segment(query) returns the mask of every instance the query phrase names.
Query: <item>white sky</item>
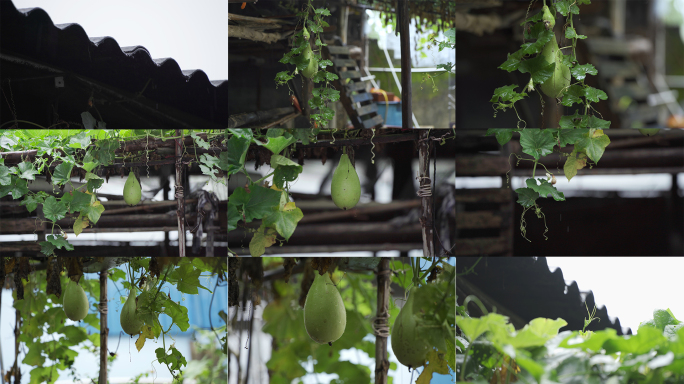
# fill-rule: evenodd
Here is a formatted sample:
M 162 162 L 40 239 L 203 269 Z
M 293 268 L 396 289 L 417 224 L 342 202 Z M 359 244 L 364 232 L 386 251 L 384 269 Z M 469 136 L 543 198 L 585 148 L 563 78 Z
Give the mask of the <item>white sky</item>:
M 624 332 L 628 326 L 635 334 L 640 323 L 652 318 L 654 309 L 670 309 L 677 319 L 684 320 L 684 302 L 681 298 L 682 289 L 681 282 L 681 273 L 684 269 L 684 257 L 547 257 L 548 268 L 553 272 L 558 266 L 562 270 L 566 285 L 570 285 L 573 280 L 577 282 L 580 291 L 593 291 L 597 309 L 605 305 L 612 322 L 618 317 Z
M 80 24 L 89 37 L 109 36 L 115 39 L 121 47 L 140 45 L 145 47 L 154 59 L 169 57 L 175 59 L 182 70 L 202 69 L 211 80 L 224 80 L 228 78 L 227 2 L 223 0 L 204 0 L 200 2 L 192 2 L 181 0 L 120 0 L 114 1 L 70 0 L 66 1 L 44 0 L 12 0 L 17 9 L 39 7 L 46 11 L 54 24 L 75 23 Z

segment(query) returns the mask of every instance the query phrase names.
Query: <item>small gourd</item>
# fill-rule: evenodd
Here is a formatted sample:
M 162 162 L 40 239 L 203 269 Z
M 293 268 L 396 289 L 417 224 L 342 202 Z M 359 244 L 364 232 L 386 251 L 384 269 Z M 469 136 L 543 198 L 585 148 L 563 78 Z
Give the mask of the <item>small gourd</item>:
M 133 206 L 139 203 L 141 199 L 141 186 L 133 172 L 131 171 L 126 181 L 124 186 L 123 195 L 125 202 L 129 205 Z
M 405 304 L 401 309 L 399 314 L 396 319 L 391 333 L 391 343 L 392 349 L 398 360 L 403 364 L 414 369 L 425 364 L 429 347 L 425 340 L 420 338 L 416 330 L 416 324 L 415 317 L 412 312 L 413 308 L 413 301 L 416 289 L 414 286 L 410 291 L 409 296 Z
M 331 185 L 331 196 L 336 206 L 345 210 L 353 208 L 359 202 L 361 191 L 360 182 L 357 174 L 349 159 L 348 154 L 343 154 L 340 159 L 339 165 L 334 172 Z
M 306 330 L 311 339 L 320 344 L 331 344 L 341 337 L 345 330 L 346 326 L 346 313 L 343 301 L 339 292 L 327 273 L 321 276 L 317 272 L 314 281 L 307 295 L 304 307 L 304 321 Z
M 122 328 L 127 334 L 132 335 L 136 335 L 140 333 L 143 323 L 136 312 L 137 305 L 136 300 L 135 292 L 131 291 L 122 309 L 120 316 L 120 323 Z
M 64 291 L 63 306 L 64 311 L 68 318 L 74 321 L 79 321 L 85 318 L 88 312 L 89 304 L 85 293 L 82 287 L 77 283 L 70 279 Z

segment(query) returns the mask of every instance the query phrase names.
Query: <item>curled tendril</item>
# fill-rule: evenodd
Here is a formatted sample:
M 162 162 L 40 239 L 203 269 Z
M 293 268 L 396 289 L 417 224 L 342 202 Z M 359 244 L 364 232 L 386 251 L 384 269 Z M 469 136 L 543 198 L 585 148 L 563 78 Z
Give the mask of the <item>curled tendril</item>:
M 371 142 L 372 146 L 371 150 L 372 154 L 372 158 L 371 161 L 373 165 L 374 163 L 374 158 L 375 156 L 374 151 L 375 143 L 374 145 L 373 140 L 375 133 L 375 128 L 372 128 L 372 133 Z

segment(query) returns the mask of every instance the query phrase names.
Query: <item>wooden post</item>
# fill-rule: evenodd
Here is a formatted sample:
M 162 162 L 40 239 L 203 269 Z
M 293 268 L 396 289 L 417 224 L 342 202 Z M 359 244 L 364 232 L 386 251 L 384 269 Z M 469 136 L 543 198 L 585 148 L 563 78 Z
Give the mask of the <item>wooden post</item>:
M 108 294 L 107 285 L 108 275 L 108 271 L 105 267 L 100 273 L 100 302 L 99 306 L 100 318 L 100 361 L 99 384 L 107 384 L 107 365 L 108 345 L 107 343 L 109 330 L 107 326 L 107 322 L 108 302 L 107 298 Z
M 390 365 L 387 355 L 387 340 L 390 335 L 389 328 L 389 304 L 390 292 L 389 288 L 390 280 L 389 258 L 382 258 L 378 266 L 377 281 L 377 313 L 373 323 L 373 327 L 376 338 L 376 347 L 375 351 L 376 355 L 375 383 L 380 384 L 386 384 L 388 371 Z
M 397 8 L 398 14 L 397 22 L 400 26 L 401 70 L 402 94 L 402 128 L 412 128 L 412 114 L 411 95 L 412 91 L 411 84 L 411 66 L 410 35 L 410 31 L 409 27 L 410 17 L 409 13 L 408 0 L 400 0 Z
M 422 227 L 423 249 L 423 257 L 436 256 L 434 250 L 433 206 L 429 166 L 431 141 L 429 137 L 429 130 L 421 130 L 418 135 L 419 137 L 418 145 L 419 149 L 419 189 L 417 193 L 421 200 L 421 215 L 420 220 Z
M 175 154 L 176 159 L 175 168 L 175 197 L 177 201 L 177 209 L 179 252 L 179 257 L 185 257 L 185 222 L 184 193 L 183 188 L 182 169 L 183 165 L 181 160 L 182 158 L 183 150 L 182 129 L 177 129 L 175 134 L 181 138 L 176 139 Z

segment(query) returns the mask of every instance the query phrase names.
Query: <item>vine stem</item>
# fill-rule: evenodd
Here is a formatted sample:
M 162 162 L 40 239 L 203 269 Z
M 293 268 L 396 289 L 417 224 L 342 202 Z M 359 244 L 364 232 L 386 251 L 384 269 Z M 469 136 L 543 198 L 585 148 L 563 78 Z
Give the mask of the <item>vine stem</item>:
M 538 163 L 538 161 L 536 158 L 534 162 L 533 173 L 532 178 L 535 178 L 536 167 Z

